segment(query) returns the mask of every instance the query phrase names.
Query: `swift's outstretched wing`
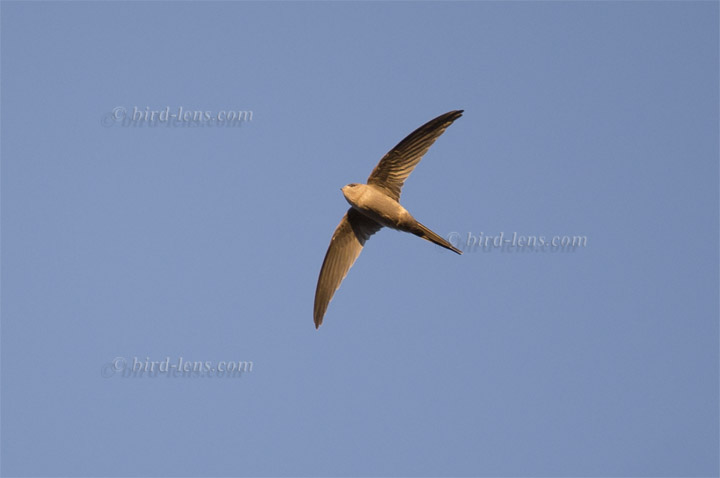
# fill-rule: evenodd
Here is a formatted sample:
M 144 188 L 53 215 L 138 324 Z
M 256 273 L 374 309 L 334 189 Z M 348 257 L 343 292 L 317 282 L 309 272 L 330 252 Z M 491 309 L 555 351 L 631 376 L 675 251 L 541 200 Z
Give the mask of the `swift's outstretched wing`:
M 404 182 L 437 138 L 457 119 L 462 116 L 463 110 L 456 110 L 441 115 L 418 128 L 399 143 L 382 158 L 369 177 L 367 183 L 383 188 L 389 196 L 398 201 Z
M 316 328 L 320 326 L 329 303 L 338 288 L 362 250 L 367 239 L 373 234 L 382 228 L 380 224 L 364 216 L 354 209 L 350 208 L 337 227 L 332 238 L 321 269 L 316 289 L 314 305 L 314 321 Z

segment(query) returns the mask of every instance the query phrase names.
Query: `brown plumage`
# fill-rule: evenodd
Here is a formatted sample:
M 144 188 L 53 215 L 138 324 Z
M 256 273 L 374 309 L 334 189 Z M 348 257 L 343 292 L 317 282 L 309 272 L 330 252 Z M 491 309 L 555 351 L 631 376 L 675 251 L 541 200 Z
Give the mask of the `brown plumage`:
M 341 190 L 351 206 L 335 230 L 322 265 L 316 289 L 314 308 L 314 322 L 317 329 L 321 324 L 330 300 L 360 253 L 367 239 L 384 226 L 411 233 L 459 254 L 463 253 L 440 236 L 419 222 L 398 202 L 404 182 L 437 138 L 458 118 L 462 115 L 463 110 L 456 110 L 441 115 L 418 128 L 399 143 L 382 158 L 369 177 L 366 184 L 351 183 Z

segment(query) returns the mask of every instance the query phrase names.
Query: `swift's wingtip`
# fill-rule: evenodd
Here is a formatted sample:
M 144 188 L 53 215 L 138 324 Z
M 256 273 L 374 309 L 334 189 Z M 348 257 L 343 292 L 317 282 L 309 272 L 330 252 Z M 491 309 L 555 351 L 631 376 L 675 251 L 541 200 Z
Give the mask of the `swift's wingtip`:
M 461 117 L 462 117 L 464 110 L 460 109 L 461 110 L 453 110 L 441 116 L 442 117 L 444 117 L 446 121 L 454 122 L 455 121 Z

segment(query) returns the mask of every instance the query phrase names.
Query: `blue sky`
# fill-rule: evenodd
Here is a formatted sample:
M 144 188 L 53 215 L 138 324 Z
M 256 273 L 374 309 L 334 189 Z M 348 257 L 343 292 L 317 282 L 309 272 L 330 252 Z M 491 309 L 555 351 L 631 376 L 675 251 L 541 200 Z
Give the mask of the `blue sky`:
M 1 4 L 2 368 L 1 474 L 16 476 L 718 476 L 718 2 L 295 2 L 5 2 Z M 372 238 L 336 295 L 318 332 L 312 322 L 315 283 L 331 234 L 347 207 L 339 187 L 364 180 L 383 154 L 419 125 L 453 108 L 466 113 L 437 141 L 406 183 L 401 201 L 419 220 L 443 236 L 584 236 L 587 245 L 567 250 L 468 248 L 461 257 L 410 235 L 384 230 Z M 129 376 L 108 366 L 125 361 L 253 361 L 253 370 L 234 377 Z M 252 111 L 252 119 L 232 126 L 113 122 L 136 107 L 142 110 Z

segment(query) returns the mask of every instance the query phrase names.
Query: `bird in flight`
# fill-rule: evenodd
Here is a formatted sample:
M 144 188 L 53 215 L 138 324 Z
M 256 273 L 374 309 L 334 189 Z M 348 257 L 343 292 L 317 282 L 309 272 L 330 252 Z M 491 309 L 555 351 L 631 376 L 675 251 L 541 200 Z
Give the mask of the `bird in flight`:
M 345 198 L 351 206 L 337 227 L 333 235 L 322 265 L 316 289 L 314 304 L 314 322 L 317 330 L 322 323 L 325 312 L 331 299 L 360 253 L 367 239 L 384 226 L 413 234 L 459 254 L 463 253 L 440 236 L 416 220 L 399 202 L 401 190 L 404 182 L 437 138 L 457 119 L 462 116 L 463 110 L 454 110 L 439 116 L 418 128 L 399 143 L 382 158 L 370 175 L 366 184 L 351 183 L 341 189 Z

